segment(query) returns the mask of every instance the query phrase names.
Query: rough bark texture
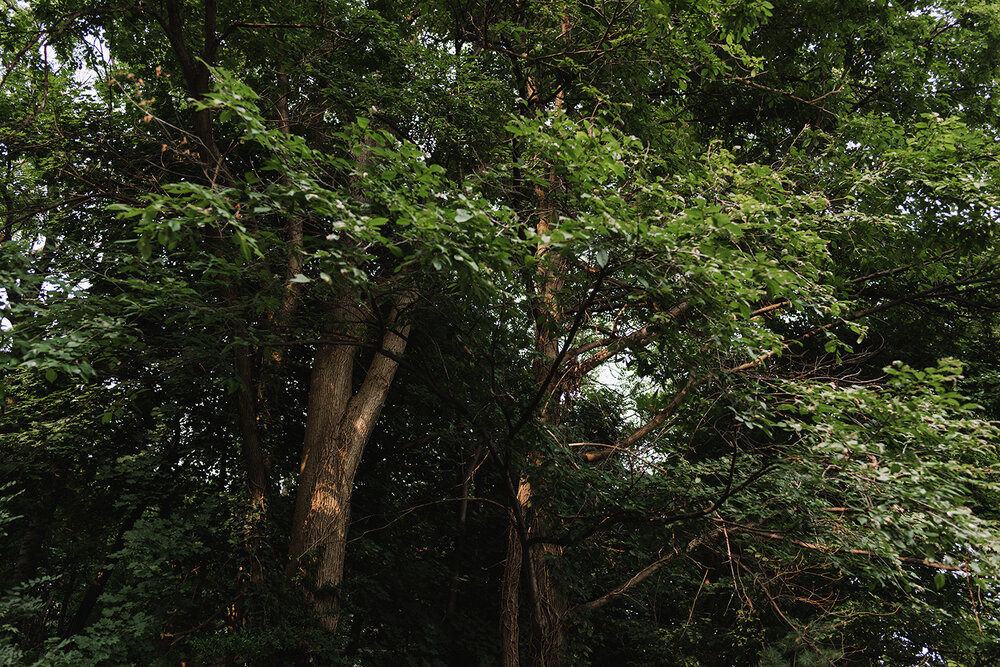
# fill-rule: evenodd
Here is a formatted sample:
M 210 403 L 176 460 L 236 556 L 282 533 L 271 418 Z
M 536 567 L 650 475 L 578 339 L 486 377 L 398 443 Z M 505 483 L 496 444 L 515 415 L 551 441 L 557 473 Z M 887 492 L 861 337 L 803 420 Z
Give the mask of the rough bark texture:
M 356 393 L 352 393 L 352 381 L 356 357 L 365 338 L 361 310 L 346 302 L 339 304 L 335 315 L 339 321 L 339 340 L 320 345 L 314 358 L 304 444 L 290 546 L 289 575 L 303 572 L 315 606 L 326 628 L 335 629 L 338 618 L 338 587 L 342 580 L 354 477 L 364 449 L 373 431 L 405 347 L 409 326 L 401 321 L 401 311 L 413 301 L 412 295 L 398 297 L 389 316 L 385 333 Z
M 530 496 L 530 484 L 522 479 L 516 499 L 517 505 L 510 511 L 507 544 L 507 552 L 501 588 L 500 629 L 503 667 L 517 667 L 519 663 L 519 646 L 520 642 L 519 623 L 519 593 L 523 556 L 522 538 L 518 529 L 517 512 L 522 512 Z
M 564 595 L 555 576 L 555 564 L 562 555 L 562 546 L 548 544 L 533 544 L 529 549 L 534 597 L 532 647 L 533 664 L 547 667 L 562 664 L 565 660 L 563 622 L 566 609 Z M 536 516 L 529 525 L 530 529 L 529 535 L 535 538 L 548 538 L 550 534 L 543 516 Z
M 522 579 L 528 587 L 531 616 L 531 634 L 530 645 L 533 664 L 547 667 L 562 664 L 564 657 L 563 619 L 566 609 L 564 598 L 554 575 L 553 564 L 561 554 L 562 547 L 535 541 L 547 538 L 551 534 L 544 496 L 533 491 L 529 478 L 522 477 L 519 484 L 515 507 L 511 512 L 508 533 L 508 547 L 502 584 L 501 613 L 502 662 L 505 667 L 513 667 L 519 664 L 520 647 L 518 618 L 519 604 L 519 591 Z M 519 533 L 515 511 L 524 517 L 525 535 Z M 526 559 L 524 540 L 528 541 Z
M 522 569 L 530 595 L 531 621 L 531 652 L 533 664 L 548 667 L 562 664 L 564 657 L 562 619 L 565 609 L 562 595 L 552 571 L 553 563 L 561 554 L 561 547 L 535 542 L 546 538 L 550 532 L 545 490 L 533 487 L 526 472 L 520 478 L 515 506 L 512 510 L 508 535 L 508 549 L 501 595 L 501 643 L 503 664 L 507 667 L 519 664 L 518 598 Z M 540 419 L 549 423 L 558 421 L 559 394 L 552 370 L 560 354 L 560 326 L 565 321 L 557 299 L 564 286 L 563 271 L 565 259 L 555 254 L 549 244 L 540 243 L 535 252 L 539 268 L 535 279 L 536 289 L 532 305 L 534 322 L 536 359 L 533 367 L 536 389 L 544 393 Z M 536 232 L 539 238 L 546 238 L 559 221 L 553 194 L 559 187 L 558 177 L 552 170 L 546 186 L 536 184 L 534 190 L 537 209 Z M 530 99 L 540 99 L 538 82 L 529 79 L 526 85 Z M 529 452 L 526 457 L 525 471 L 540 463 L 538 452 Z M 525 535 L 519 535 L 515 511 L 524 519 Z M 557 91 L 553 103 L 557 109 L 563 106 L 563 92 Z M 522 539 L 528 543 L 526 559 Z M 568 19 L 564 19 L 564 33 L 568 28 Z

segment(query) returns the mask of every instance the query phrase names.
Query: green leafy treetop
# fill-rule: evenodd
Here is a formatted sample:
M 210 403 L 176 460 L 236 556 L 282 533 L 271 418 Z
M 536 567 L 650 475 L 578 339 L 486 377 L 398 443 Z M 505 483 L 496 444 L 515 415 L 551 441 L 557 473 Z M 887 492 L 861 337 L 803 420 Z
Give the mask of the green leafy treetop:
M 988 664 L 997 658 L 996 444 L 997 175 L 993 99 L 999 10 L 992 3 L 666 2 L 618 3 L 233 3 L 164 1 L 111 7 L 64 1 L 10 5 L 0 39 L 3 56 L 0 397 L 1 656 L 24 664 L 387 664 L 677 664 Z

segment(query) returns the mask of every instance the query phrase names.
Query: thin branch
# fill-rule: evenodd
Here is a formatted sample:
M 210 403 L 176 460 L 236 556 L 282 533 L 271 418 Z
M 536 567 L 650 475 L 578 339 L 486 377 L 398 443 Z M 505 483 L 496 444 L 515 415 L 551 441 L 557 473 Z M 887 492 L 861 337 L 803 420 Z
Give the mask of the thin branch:
M 734 528 L 750 534 L 769 539 L 784 541 L 806 549 L 832 554 L 844 553 L 854 555 L 859 555 L 886 560 L 899 560 L 900 562 L 949 571 L 968 573 L 972 572 L 968 566 L 958 566 L 946 564 L 921 558 L 896 555 L 891 556 L 883 555 L 871 550 L 846 548 L 802 541 L 778 533 L 746 526 L 720 518 L 713 518 L 712 520 L 730 529 Z
M 815 108 L 822 112 L 839 119 L 839 115 L 823 106 L 817 103 L 825 98 L 842 92 L 842 87 L 836 88 L 812 100 L 807 100 L 785 91 L 760 84 L 747 77 L 733 77 L 733 81 L 744 84 L 757 89 L 785 96 L 793 100 Z
M 683 552 L 675 547 L 671 552 L 655 561 L 604 595 L 585 603 L 576 606 L 567 611 L 567 615 L 572 613 L 593 611 L 602 607 L 624 595 L 633 588 L 647 579 L 668 563 L 676 556 Z M 696 538 L 689 542 L 684 552 L 689 552 L 713 539 L 721 530 L 717 530 L 710 533 Z
M 583 321 L 587 309 L 586 304 L 578 311 L 565 342 L 557 357 L 553 360 L 544 381 L 540 384 L 519 419 L 509 431 L 506 440 L 511 441 L 532 416 L 542 399 L 549 390 L 552 382 L 559 367 L 567 356 L 570 344 L 577 333 Z M 587 302 L 592 302 L 604 280 L 607 270 L 603 267 L 590 291 Z
M 853 284 L 870 281 L 875 279 L 900 273 L 917 266 L 924 266 L 942 260 L 955 252 L 959 248 L 955 246 L 930 259 L 920 262 L 914 262 L 907 265 L 875 272 L 864 276 L 853 278 L 849 282 Z
M 459 502 L 476 501 L 498 506 L 504 510 L 508 510 L 507 506 L 489 498 L 470 496 L 461 496 L 463 497 L 448 498 L 422 503 L 408 508 L 399 513 L 396 517 L 381 526 L 366 530 L 349 540 L 348 544 L 352 543 L 363 538 L 367 535 L 387 529 L 411 513 L 419 509 L 438 505 L 451 502 Z

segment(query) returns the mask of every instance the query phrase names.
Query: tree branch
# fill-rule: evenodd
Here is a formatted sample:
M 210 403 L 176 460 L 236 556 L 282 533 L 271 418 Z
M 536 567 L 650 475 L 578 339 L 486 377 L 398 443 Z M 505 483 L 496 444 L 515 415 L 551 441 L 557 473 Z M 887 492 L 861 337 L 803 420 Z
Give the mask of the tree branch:
M 896 556 L 888 556 L 869 550 L 838 547 L 802 541 L 778 533 L 746 526 L 720 518 L 711 519 L 729 529 L 735 529 L 764 538 L 784 541 L 806 549 L 834 554 L 843 553 L 854 555 L 859 555 L 886 560 L 896 559 L 904 563 L 922 566 L 949 571 L 967 573 L 971 572 L 968 566 L 954 566 L 922 558 L 894 555 Z
M 578 612 L 586 612 L 598 609 L 623 596 L 630 590 L 647 579 L 668 563 L 676 556 L 683 552 L 675 547 L 671 552 L 655 561 L 607 593 L 593 600 L 576 606 L 567 611 L 567 615 Z M 717 529 L 711 533 L 695 538 L 689 542 L 684 552 L 689 552 L 706 543 L 720 533 L 722 529 Z

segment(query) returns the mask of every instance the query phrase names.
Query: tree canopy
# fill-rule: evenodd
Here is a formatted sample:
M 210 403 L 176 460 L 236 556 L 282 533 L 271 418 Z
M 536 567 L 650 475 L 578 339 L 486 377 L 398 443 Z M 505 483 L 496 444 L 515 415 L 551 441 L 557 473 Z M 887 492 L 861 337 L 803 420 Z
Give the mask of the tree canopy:
M 418 664 L 423 665 L 992 664 L 1000 658 L 1000 511 L 998 308 L 1000 4 L 988 1 L 662 0 L 221 3 L 209 0 L 110 3 L 36 0 L 6 3 L 0 41 L 0 658 L 10 664 Z

